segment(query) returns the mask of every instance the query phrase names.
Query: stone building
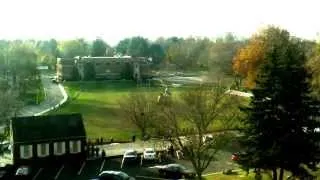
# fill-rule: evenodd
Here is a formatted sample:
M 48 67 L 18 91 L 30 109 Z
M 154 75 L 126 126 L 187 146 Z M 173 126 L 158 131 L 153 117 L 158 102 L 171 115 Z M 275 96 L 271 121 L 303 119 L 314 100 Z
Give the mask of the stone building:
M 57 58 L 57 77 L 62 80 L 75 80 L 79 79 L 82 80 L 105 79 L 115 80 L 118 79 L 131 79 L 139 81 L 145 79 L 152 77 L 150 65 L 152 64 L 146 58 L 142 57 L 135 57 L 137 58 L 129 57 L 77 57 L 75 58 Z

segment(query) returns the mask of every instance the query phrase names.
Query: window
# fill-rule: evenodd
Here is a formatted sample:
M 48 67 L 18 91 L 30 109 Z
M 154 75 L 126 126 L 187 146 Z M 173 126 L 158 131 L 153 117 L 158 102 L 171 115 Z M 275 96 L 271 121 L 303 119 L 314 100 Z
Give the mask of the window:
M 32 158 L 33 154 L 32 149 L 32 145 L 21 145 L 20 148 L 20 158 L 23 159 L 27 159 Z
M 77 141 L 70 141 L 69 143 L 70 153 L 77 153 L 81 152 L 81 141 L 79 140 Z
M 49 144 L 38 144 L 37 147 L 37 151 L 38 157 L 44 157 L 49 155 Z
M 61 155 L 65 153 L 65 142 L 57 142 L 55 143 L 54 144 L 54 154 L 57 155 Z

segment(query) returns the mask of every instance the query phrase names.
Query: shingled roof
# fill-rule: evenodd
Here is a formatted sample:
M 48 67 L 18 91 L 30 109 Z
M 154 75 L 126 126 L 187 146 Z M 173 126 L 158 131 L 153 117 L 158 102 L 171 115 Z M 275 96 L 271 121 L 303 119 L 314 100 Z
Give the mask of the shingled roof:
M 39 116 L 19 117 L 13 118 L 11 123 L 12 127 L 12 134 L 14 143 L 35 142 L 42 141 L 59 140 L 63 140 L 78 137 L 85 137 L 86 135 L 81 114 L 66 114 L 62 115 Z

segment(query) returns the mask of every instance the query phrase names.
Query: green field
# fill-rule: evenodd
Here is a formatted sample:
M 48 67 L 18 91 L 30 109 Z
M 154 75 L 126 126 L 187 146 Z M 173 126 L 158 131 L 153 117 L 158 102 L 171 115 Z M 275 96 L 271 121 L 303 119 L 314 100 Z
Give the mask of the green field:
M 113 82 L 107 81 L 98 81 L 96 82 L 68 82 L 64 84 L 66 90 L 69 96 L 68 102 L 56 111 L 51 112 L 51 114 L 64 113 L 82 113 L 88 137 L 91 138 L 95 138 L 99 137 L 119 139 L 128 139 L 132 137 L 132 135 L 139 135 L 139 133 L 134 126 L 125 120 L 118 104 L 119 100 L 130 92 L 139 91 L 151 92 L 159 94 L 164 88 L 146 87 L 138 87 L 133 81 L 117 81 Z
M 87 82 L 66 82 L 64 85 L 69 97 L 68 102 L 58 109 L 49 114 L 70 113 L 82 113 L 88 137 L 91 138 L 96 138 L 101 137 L 109 139 L 111 137 L 115 139 L 128 140 L 134 135 L 139 135 L 139 131 L 125 119 L 123 114 L 118 104 L 119 100 L 130 92 L 141 91 L 152 93 L 155 93 L 155 97 L 163 91 L 163 87 L 138 87 L 133 81 L 94 81 L 90 82 L 86 81 Z M 174 96 L 179 95 L 178 93 L 188 88 L 184 87 L 170 89 Z M 224 124 L 222 123 L 216 123 L 213 128 L 218 129 Z

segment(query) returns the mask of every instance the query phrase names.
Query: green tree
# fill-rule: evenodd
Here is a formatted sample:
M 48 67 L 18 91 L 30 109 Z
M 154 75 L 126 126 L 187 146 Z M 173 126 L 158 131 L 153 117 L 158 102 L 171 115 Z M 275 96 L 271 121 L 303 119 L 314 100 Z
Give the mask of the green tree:
M 100 56 L 106 56 L 106 51 L 109 46 L 109 45 L 100 38 L 96 38 L 98 39 L 94 40 L 92 45 L 91 52 L 91 56 L 95 57 Z
M 132 56 L 133 57 L 147 57 L 149 54 L 149 45 L 148 40 L 142 37 L 138 36 L 136 37 L 132 37 L 130 41 L 130 43 L 128 47 L 128 52 L 127 50 L 128 55 Z
M 126 38 L 122 40 L 116 45 L 115 49 L 117 54 L 123 55 L 127 55 L 130 42 L 130 38 Z
M 36 50 L 38 58 L 38 62 L 43 65 L 47 65 L 50 69 L 55 69 L 56 63 L 56 58 L 59 56 L 58 45 L 57 41 L 54 39 L 49 39 L 51 40 L 42 41 L 38 41 L 36 44 Z
M 58 46 L 59 47 L 60 55 L 61 57 L 72 58 L 78 56 L 88 56 L 90 51 L 89 44 L 83 39 L 76 39 L 74 40 L 70 40 L 61 42 Z
M 310 52 L 309 59 L 307 63 L 308 70 L 314 75 L 310 81 L 312 85 L 313 95 L 318 98 L 320 98 L 320 43 L 319 43 L 310 48 L 309 47 L 309 51 L 311 49 L 314 51 Z
M 310 86 L 307 81 L 310 76 L 304 67 L 306 60 L 304 48 L 301 41 L 291 37 L 287 31 L 279 29 L 272 29 L 274 36 L 265 36 L 268 38 L 266 47 L 262 62 L 264 62 L 260 67 L 255 86 L 252 91 L 254 95 L 249 108 L 243 108 L 248 117 L 244 119 L 245 128 L 242 144 L 245 148 L 245 155 L 243 155 L 241 163 L 255 168 L 268 169 L 273 171 L 273 179 L 283 180 L 283 174 L 285 169 L 295 173 L 298 171 L 300 164 L 308 164 L 315 160 L 315 152 L 318 150 L 316 146 L 317 139 L 314 129 L 320 125 L 315 119 L 319 117 L 319 103 L 310 96 Z M 277 172 L 280 167 L 280 173 L 278 177 Z
M 153 45 L 152 43 L 149 49 L 149 56 L 152 57 L 152 63 L 156 64 L 160 64 L 164 59 L 165 58 L 165 54 L 164 50 L 160 44 L 157 44 L 153 43 Z

